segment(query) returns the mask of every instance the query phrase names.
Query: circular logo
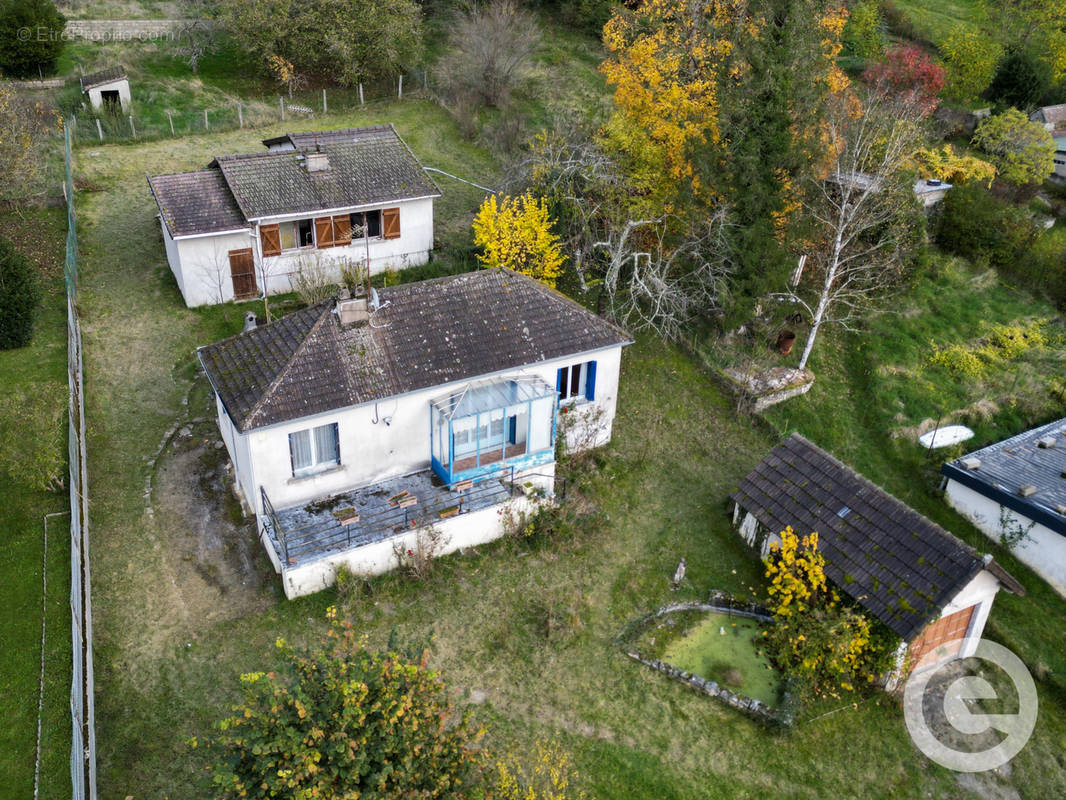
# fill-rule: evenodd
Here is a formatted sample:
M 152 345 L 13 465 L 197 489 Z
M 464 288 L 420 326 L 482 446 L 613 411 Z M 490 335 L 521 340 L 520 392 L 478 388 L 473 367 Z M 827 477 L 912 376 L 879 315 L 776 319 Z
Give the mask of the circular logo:
M 928 653 L 918 662 L 907 681 L 904 693 L 904 719 L 915 746 L 934 762 L 958 772 L 982 772 L 1000 767 L 1020 752 L 1031 736 L 1037 719 L 1038 699 L 1034 681 L 1021 659 L 1008 649 L 994 642 L 980 639 L 972 657 L 994 664 L 1011 680 L 1017 695 L 1017 711 L 1012 713 L 983 713 L 969 706 L 970 701 L 1002 699 L 990 682 L 974 674 L 936 677 L 960 662 L 954 660 L 937 665 L 937 661 L 945 651 L 966 652 L 972 640 L 959 639 L 949 642 Z M 935 726 L 930 724 L 930 716 L 939 721 Z
M 27 27 L 20 27 L 17 32 L 17 37 L 19 41 L 25 42 L 29 40 L 32 34 L 31 28 Z

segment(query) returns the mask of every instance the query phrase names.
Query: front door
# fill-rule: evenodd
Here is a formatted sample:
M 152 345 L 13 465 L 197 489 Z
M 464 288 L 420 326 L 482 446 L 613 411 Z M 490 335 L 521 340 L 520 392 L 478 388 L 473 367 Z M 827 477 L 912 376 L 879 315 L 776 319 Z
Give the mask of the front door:
M 251 248 L 232 250 L 228 252 L 232 280 L 234 299 L 241 300 L 254 298 L 258 296 L 253 255 Z

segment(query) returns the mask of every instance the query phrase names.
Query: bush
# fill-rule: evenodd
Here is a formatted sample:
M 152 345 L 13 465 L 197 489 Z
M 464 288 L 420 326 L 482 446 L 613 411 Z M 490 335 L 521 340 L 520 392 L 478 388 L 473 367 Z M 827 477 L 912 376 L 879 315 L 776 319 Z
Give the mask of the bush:
M 1029 109 L 1038 105 L 1051 90 L 1053 81 L 1050 67 L 1031 50 L 1015 50 L 1007 53 L 997 66 L 988 94 L 996 103 L 1021 109 Z
M 0 72 L 15 77 L 37 77 L 41 74 L 50 74 L 54 72 L 56 63 L 64 45 L 63 32 L 67 21 L 51 0 L 0 0 Z M 32 34 L 27 38 L 23 38 L 26 31 Z
M 1009 270 L 1026 257 L 1036 238 L 1036 230 L 1024 213 L 1007 203 L 996 198 L 978 185 L 956 186 L 949 192 L 943 202 L 936 235 L 938 244 L 951 253 L 973 260 L 985 259 L 999 270 Z
M 41 295 L 35 267 L 31 261 L 16 250 L 10 241 L 0 238 L 0 350 L 19 348 L 28 345 L 32 338 L 32 330 Z

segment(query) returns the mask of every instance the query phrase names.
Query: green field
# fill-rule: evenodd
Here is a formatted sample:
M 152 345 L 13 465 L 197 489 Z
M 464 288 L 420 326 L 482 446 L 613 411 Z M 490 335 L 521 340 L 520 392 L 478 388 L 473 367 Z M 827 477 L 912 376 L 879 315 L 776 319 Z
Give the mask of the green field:
M 0 561 L 0 692 L 0 784 L 11 797 L 33 797 L 41 656 L 42 566 L 47 572 L 45 671 L 40 792 L 42 798 L 69 797 L 70 717 L 70 544 L 68 518 L 61 515 L 48 520 L 47 560 L 44 564 L 45 516 L 68 508 L 66 492 L 51 493 L 31 487 L 10 469 L 0 469 L 0 529 L 4 536 L 4 556 Z M 40 428 L 27 425 L 26 413 L 40 414 L 46 433 L 51 422 L 59 420 L 53 434 L 60 447 L 65 442 L 67 389 L 66 372 L 66 310 L 61 276 L 66 218 L 65 211 L 29 211 L 0 213 L 0 236 L 8 237 L 36 261 L 47 290 L 31 346 L 0 352 L 0 436 L 8 441 L 11 434 L 26 447 L 34 447 L 35 441 L 25 441 L 26 431 Z
M 979 29 L 979 23 L 982 13 L 982 0 L 893 0 L 893 2 L 926 39 L 934 43 L 941 43 L 955 28 Z

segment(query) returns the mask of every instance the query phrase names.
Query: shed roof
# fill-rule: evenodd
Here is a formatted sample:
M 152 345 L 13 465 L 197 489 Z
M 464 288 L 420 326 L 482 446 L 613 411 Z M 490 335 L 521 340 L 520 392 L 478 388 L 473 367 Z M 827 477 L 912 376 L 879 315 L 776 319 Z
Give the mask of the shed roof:
M 330 299 L 264 326 L 199 349 L 200 359 L 234 424 L 243 431 L 371 402 L 406 393 L 533 365 L 544 361 L 630 343 L 629 337 L 620 329 L 552 289 L 528 277 L 503 269 L 483 270 L 379 290 L 380 308 L 372 314 L 371 324 L 342 325 Z
M 80 80 L 83 93 L 92 88 L 108 83 L 127 78 L 126 72 L 122 66 L 114 66 L 109 68 L 82 76 Z
M 150 177 L 148 182 L 171 236 L 176 236 L 217 232 L 242 228 L 249 226 L 228 188 L 221 172 L 215 168 L 198 171 Z
M 1066 104 L 1059 104 L 1040 108 L 1031 115 L 1031 119 L 1053 124 L 1066 123 Z
M 942 468 L 943 474 L 1006 507 L 1016 511 L 1062 535 L 1066 535 L 1066 418 L 1062 418 L 975 451 L 945 464 Z M 980 465 L 973 469 L 967 469 L 966 462 L 976 457 Z M 1032 487 L 1023 493 L 1023 487 Z
M 791 525 L 798 533 L 819 532 L 819 550 L 825 555 L 827 575 L 832 582 L 906 641 L 912 640 L 980 570 L 988 568 L 1011 592 L 1024 593 L 1023 587 L 990 559 L 986 560 L 972 548 L 798 434 L 793 434 L 772 450 L 741 483 L 730 497 L 768 529 L 777 532 Z
M 288 132 L 280 136 L 263 140 L 263 144 L 269 148 L 281 145 L 288 145 L 297 150 L 312 150 L 323 144 L 367 142 L 374 140 L 391 141 L 396 135 L 391 125 L 356 127 L 316 131 Z

